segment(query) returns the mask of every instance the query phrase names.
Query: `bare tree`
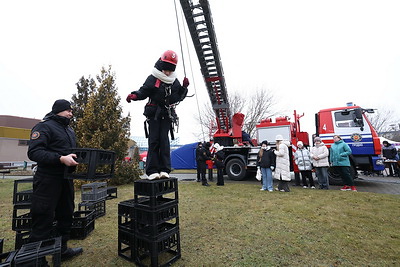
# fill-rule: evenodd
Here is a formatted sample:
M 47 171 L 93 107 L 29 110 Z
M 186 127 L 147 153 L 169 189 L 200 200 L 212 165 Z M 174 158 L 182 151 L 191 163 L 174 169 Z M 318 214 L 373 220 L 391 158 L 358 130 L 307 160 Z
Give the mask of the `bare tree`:
M 392 110 L 388 109 L 384 107 L 376 110 L 375 109 L 375 113 L 369 114 L 367 112 L 367 116 L 370 121 L 372 125 L 378 133 L 378 135 L 394 140 L 400 140 L 400 124 L 398 123 L 399 119 L 398 115 Z
M 243 130 L 250 134 L 253 139 L 255 136 L 255 127 L 262 119 L 276 115 L 277 114 L 273 110 L 275 103 L 276 105 L 274 95 L 270 92 L 263 88 L 259 88 L 255 93 L 249 93 L 245 94 L 242 92 L 235 92 L 229 95 L 228 98 L 232 115 L 239 112 L 243 113 L 245 116 L 245 120 Z M 195 118 L 200 125 L 202 125 L 203 133 L 198 134 L 198 137 L 210 139 L 215 131 L 217 126 L 214 112 L 209 102 L 206 102 L 200 111 L 200 114 L 197 114 Z
M 390 131 L 392 128 L 391 124 L 392 125 L 397 123 L 399 119 L 395 116 L 395 112 L 393 110 L 389 110 L 385 108 L 383 108 L 375 110 L 375 113 L 367 113 L 367 116 L 370 121 L 372 125 L 378 133 Z

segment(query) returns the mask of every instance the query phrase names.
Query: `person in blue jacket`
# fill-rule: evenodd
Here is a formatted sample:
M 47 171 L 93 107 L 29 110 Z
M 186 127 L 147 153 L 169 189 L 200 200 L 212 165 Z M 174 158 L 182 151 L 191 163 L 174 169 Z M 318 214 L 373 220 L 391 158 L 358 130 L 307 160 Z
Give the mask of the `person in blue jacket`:
M 341 189 L 343 191 L 358 191 L 354 185 L 354 181 L 351 172 L 351 166 L 349 157 L 352 153 L 350 148 L 342 139 L 339 135 L 334 135 L 333 139 L 334 141 L 330 149 L 330 159 L 331 165 L 335 170 L 341 177 L 343 181 L 344 185 Z

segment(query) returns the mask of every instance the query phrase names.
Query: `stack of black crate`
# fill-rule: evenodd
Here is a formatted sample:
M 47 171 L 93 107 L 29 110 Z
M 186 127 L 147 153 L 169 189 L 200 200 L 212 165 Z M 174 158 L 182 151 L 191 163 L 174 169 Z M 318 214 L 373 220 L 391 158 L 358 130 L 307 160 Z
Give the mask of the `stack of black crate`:
M 95 182 L 87 184 L 81 186 L 81 198 L 82 202 L 78 206 L 78 210 L 89 211 L 94 211 L 94 215 L 95 219 L 104 216 L 106 212 L 106 208 L 107 186 L 107 182 Z
M 119 225 L 118 240 L 118 254 L 126 259 L 134 262 L 140 266 L 167 266 L 178 260 L 181 256 L 179 225 L 178 200 L 178 183 L 176 178 L 167 178 L 169 179 L 151 180 L 140 180 L 135 182 L 134 187 L 134 199 L 120 202 L 118 208 L 118 221 Z
M 13 205 L 12 230 L 16 231 L 15 243 L 15 249 L 19 249 L 24 244 L 26 244 L 29 237 L 32 225 L 31 208 L 31 202 L 33 190 L 33 178 L 28 178 L 26 179 L 14 180 Z
M 83 239 L 95 228 L 95 219 L 105 215 L 106 211 L 106 207 L 105 200 L 107 196 L 107 182 L 94 182 L 92 183 L 83 185 L 81 197 L 82 202 L 78 204 L 78 211 L 74 212 L 74 219 L 71 230 L 71 238 L 76 239 Z M 80 164 L 72 173 L 70 168 L 65 167 L 64 178 L 69 179 L 74 179 L 88 181 L 93 181 L 109 179 L 113 178 L 115 163 L 115 151 L 87 148 L 77 148 L 72 151 L 77 157 L 74 159 Z

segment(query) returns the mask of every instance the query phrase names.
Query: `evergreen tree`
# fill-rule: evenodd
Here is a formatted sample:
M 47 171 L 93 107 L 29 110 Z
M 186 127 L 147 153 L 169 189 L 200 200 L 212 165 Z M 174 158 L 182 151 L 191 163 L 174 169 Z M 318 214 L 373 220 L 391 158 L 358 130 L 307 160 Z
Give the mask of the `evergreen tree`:
M 122 184 L 131 182 L 136 179 L 138 179 L 140 174 L 137 163 L 122 163 L 127 154 L 130 124 L 130 116 L 122 117 L 122 108 L 119 104 L 121 100 L 117 92 L 117 88 L 115 84 L 115 73 L 111 73 L 111 65 L 107 70 L 103 67 L 100 74 L 96 76 L 97 83 L 92 79 L 86 79 L 82 77 L 77 84 L 78 90 L 78 95 L 73 95 L 74 112 L 76 119 L 75 129 L 77 137 L 77 142 L 79 147 L 112 150 L 116 153 L 115 177 L 109 181 L 112 184 Z
M 88 101 L 89 95 L 91 95 L 96 89 L 96 84 L 94 79 L 89 76 L 90 77 L 86 79 L 83 75 L 76 84 L 78 92 L 77 94 L 73 94 L 72 98 L 73 118 L 71 122 L 71 127 L 75 130 L 76 130 L 77 122 L 81 119 L 83 118 L 85 106 Z

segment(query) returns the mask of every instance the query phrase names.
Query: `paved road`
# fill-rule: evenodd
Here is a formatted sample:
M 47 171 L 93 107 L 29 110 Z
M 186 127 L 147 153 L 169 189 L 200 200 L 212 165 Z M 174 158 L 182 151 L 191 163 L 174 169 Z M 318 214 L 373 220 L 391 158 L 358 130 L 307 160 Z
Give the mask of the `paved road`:
M 389 194 L 393 194 L 400 195 L 400 178 L 398 177 L 367 176 L 363 175 L 359 175 L 359 178 L 355 180 L 356 187 L 359 192 L 371 192 Z M 196 173 L 183 174 L 173 173 L 170 176 L 178 178 L 179 181 L 196 181 Z M 252 183 L 256 184 L 261 183 L 254 178 L 241 181 L 233 181 L 224 176 L 226 183 Z M 337 190 L 341 188 L 341 186 L 331 186 L 331 189 L 335 189 Z M 216 181 L 216 176 L 214 173 L 214 181 Z
M 398 177 L 367 176 L 363 175 L 359 175 L 359 178 L 355 182 L 358 191 L 363 192 L 372 192 L 379 193 L 400 195 L 400 178 Z M 179 173 L 172 173 L 170 177 L 176 177 L 180 181 L 195 182 L 196 178 L 196 174 L 194 173 L 183 174 Z M 224 176 L 226 183 L 243 183 L 258 184 L 261 183 L 254 178 L 241 181 L 234 181 L 227 178 L 227 176 Z M 33 176 L 13 176 L 5 175 L 5 179 L 15 179 L 28 178 Z M 341 186 L 331 186 L 331 189 L 336 190 L 340 189 Z M 216 174 L 214 174 L 214 181 L 216 181 Z

